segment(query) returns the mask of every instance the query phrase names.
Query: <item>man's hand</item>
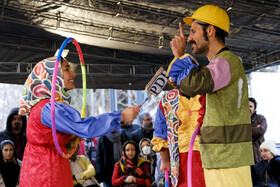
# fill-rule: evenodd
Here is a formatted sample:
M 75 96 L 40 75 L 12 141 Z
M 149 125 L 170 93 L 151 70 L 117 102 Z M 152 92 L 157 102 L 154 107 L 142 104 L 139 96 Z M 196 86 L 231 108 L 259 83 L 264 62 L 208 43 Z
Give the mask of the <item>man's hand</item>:
M 129 107 L 123 110 L 121 113 L 122 118 L 121 123 L 123 124 L 132 123 L 133 121 L 136 117 L 140 111 L 139 107 L 137 106 L 133 106 L 135 107 Z
M 161 162 L 161 164 L 160 171 L 164 174 L 165 174 L 165 170 L 167 169 L 169 174 L 170 172 L 170 162 L 168 161 L 166 162 Z
M 182 23 L 179 23 L 180 35 L 181 36 L 175 35 L 174 37 L 170 43 L 170 46 L 175 57 L 179 58 L 180 57 L 184 55 L 185 46 L 186 42 L 186 38 L 185 37 L 183 28 Z
M 161 158 L 161 165 L 160 170 L 164 175 L 165 173 L 165 169 L 169 170 L 168 171 L 169 174 L 170 172 L 170 165 L 169 150 L 167 148 L 163 148 L 160 152 Z

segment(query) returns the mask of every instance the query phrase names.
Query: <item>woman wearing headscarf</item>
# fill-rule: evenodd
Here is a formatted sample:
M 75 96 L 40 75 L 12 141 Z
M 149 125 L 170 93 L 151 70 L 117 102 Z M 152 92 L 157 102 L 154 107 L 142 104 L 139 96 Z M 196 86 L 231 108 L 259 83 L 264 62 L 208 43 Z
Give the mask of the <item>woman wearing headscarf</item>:
M 115 164 L 121 159 L 122 155 L 122 146 L 129 138 L 127 134 L 123 131 L 117 131 L 115 130 L 103 136 L 98 139 L 96 154 L 96 179 L 103 184 L 104 187 L 112 187 L 112 177 L 114 169 Z
M 112 183 L 114 187 L 118 187 L 122 186 L 127 187 L 150 187 L 151 185 L 151 181 L 148 167 L 149 163 L 149 161 L 141 157 L 139 157 L 139 148 L 137 144 L 133 141 L 130 140 L 124 143 L 122 151 L 123 151 L 123 156 L 120 161 L 115 164 L 115 166 L 112 178 Z
M 25 83 L 20 103 L 19 115 L 28 115 L 27 132 L 27 138 L 28 142 L 26 146 L 25 151 L 20 179 L 20 186 L 49 186 L 47 187 L 73 186 L 71 171 L 69 160 L 61 157 L 56 150 L 52 134 L 51 123 L 51 106 L 50 102 L 52 85 L 52 80 L 56 57 L 52 57 L 39 62 L 33 69 Z M 67 153 L 67 146 L 73 134 L 83 138 L 90 138 L 104 135 L 115 129 L 120 129 L 121 122 L 128 122 L 133 121 L 139 111 L 139 107 L 129 107 L 121 112 L 115 111 L 111 113 L 102 114 L 97 117 L 93 117 L 81 118 L 80 113 L 70 106 L 71 96 L 66 92 L 75 88 L 74 81 L 75 74 L 72 70 L 67 60 L 62 59 L 58 67 L 57 80 L 55 90 L 55 117 L 57 133 L 57 138 L 60 146 L 63 153 Z
M 14 187 L 18 185 L 19 183 L 20 166 L 17 160 L 17 158 L 14 145 L 12 141 L 10 140 L 3 140 L 1 143 L 0 165 L 0 186 L 3 187 Z
M 152 146 L 151 142 L 148 138 L 144 138 L 139 142 L 140 156 L 150 161 L 149 169 L 151 176 L 151 177 L 154 182 L 155 178 L 155 170 L 157 162 L 157 158 L 156 153 L 152 150 Z

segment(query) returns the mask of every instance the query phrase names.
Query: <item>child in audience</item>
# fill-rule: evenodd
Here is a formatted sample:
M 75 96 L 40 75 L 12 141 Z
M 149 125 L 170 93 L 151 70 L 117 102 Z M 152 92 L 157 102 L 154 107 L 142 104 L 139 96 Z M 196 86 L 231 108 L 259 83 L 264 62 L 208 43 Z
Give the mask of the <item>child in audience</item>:
M 112 178 L 112 182 L 113 186 L 127 186 L 131 187 L 146 186 L 151 186 L 151 181 L 149 171 L 149 161 L 141 157 L 139 157 L 139 149 L 137 144 L 133 141 L 128 141 L 124 143 L 123 148 L 123 156 L 120 161 L 116 163 L 113 174 Z
M 280 184 L 280 157 L 276 155 L 276 146 L 274 142 L 275 141 L 267 140 L 260 145 L 261 156 L 263 160 L 262 160 L 254 165 L 252 173 L 252 176 L 254 187 L 263 187 L 261 186 L 278 187 Z

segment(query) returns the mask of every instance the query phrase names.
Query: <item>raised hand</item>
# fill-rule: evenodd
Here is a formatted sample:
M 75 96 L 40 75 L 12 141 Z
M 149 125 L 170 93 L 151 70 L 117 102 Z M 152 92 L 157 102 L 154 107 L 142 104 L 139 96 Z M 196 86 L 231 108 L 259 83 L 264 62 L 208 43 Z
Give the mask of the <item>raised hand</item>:
M 183 28 L 182 23 L 179 23 L 180 35 L 175 35 L 171 42 L 170 41 L 170 46 L 175 57 L 179 58 L 180 57 L 184 55 L 184 51 L 186 43 L 186 39 L 185 37 Z

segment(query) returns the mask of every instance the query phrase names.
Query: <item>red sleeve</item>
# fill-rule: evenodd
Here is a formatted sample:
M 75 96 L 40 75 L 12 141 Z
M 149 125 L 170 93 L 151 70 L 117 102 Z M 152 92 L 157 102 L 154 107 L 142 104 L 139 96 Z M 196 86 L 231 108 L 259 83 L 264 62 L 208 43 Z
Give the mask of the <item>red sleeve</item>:
M 150 176 L 148 165 L 145 163 L 143 163 L 140 168 L 141 168 L 144 173 L 148 176 Z M 145 180 L 141 178 L 136 178 L 136 183 L 137 185 L 146 186 Z M 153 181 L 150 181 L 150 185 L 152 182 Z
M 126 176 L 120 176 L 119 169 L 119 163 L 118 161 L 115 165 L 112 177 L 112 185 L 118 187 L 116 186 L 121 186 L 124 182 L 124 177 Z

